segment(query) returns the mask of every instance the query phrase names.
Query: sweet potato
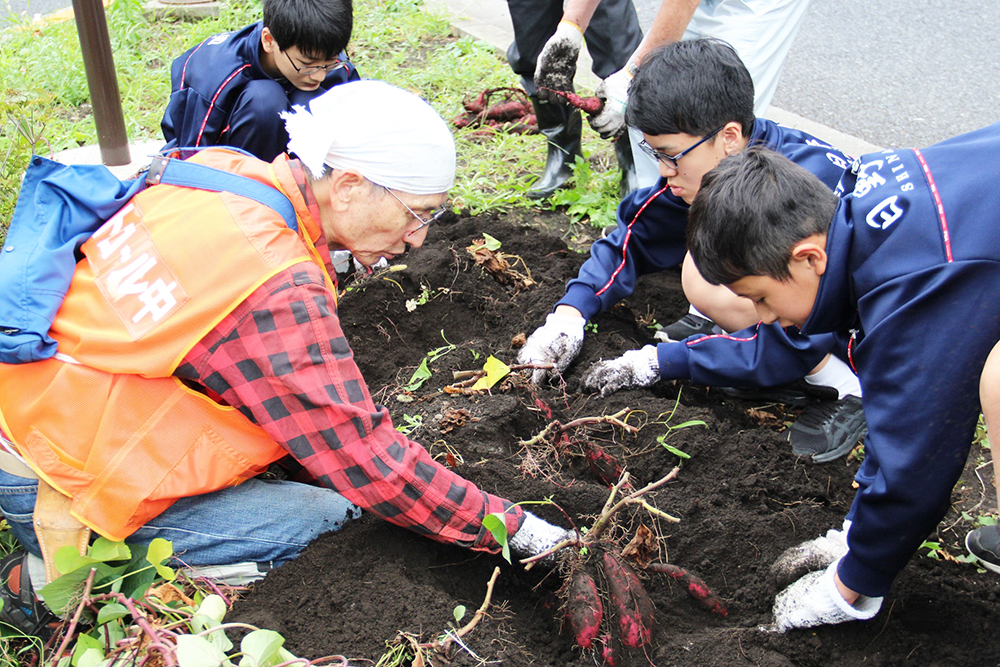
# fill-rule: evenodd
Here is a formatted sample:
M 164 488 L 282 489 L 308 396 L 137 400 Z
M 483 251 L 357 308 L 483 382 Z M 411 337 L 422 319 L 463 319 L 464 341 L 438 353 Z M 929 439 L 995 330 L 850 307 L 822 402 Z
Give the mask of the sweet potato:
M 632 649 L 650 644 L 655 610 L 649 597 L 634 571 L 611 552 L 604 552 L 602 559 L 602 566 L 607 579 L 609 596 L 614 606 L 618 622 L 621 641 L 624 646 Z
M 583 570 L 578 570 L 571 578 L 569 590 L 569 596 L 566 606 L 565 616 L 567 625 L 578 646 L 585 649 L 589 649 L 593 646 L 594 640 L 598 635 L 603 617 L 603 605 L 599 596 L 597 587 L 592 576 Z
M 531 113 L 531 109 L 522 102 L 517 100 L 496 103 L 486 109 L 485 116 L 487 120 L 504 121 L 509 121 L 518 119 Z
M 616 459 L 608 454 L 603 448 L 596 444 L 588 443 L 585 456 L 589 466 L 596 479 L 606 486 L 611 487 L 618 481 L 622 473 L 622 467 Z
M 672 564 L 660 563 L 653 563 L 646 568 L 650 571 L 665 574 L 679 581 L 686 586 L 688 594 L 707 610 L 725 617 L 728 615 L 728 610 L 724 602 L 715 594 L 708 587 L 702 579 L 683 568 Z
M 488 90 L 484 90 L 473 100 L 468 100 L 468 98 L 462 103 L 467 112 L 474 114 L 482 113 L 485 109 L 486 100 L 489 92 Z
M 604 104 L 603 100 L 597 97 L 582 97 L 574 93 L 546 88 L 545 90 L 565 99 L 570 105 L 581 110 L 590 115 L 596 115 L 602 111 Z

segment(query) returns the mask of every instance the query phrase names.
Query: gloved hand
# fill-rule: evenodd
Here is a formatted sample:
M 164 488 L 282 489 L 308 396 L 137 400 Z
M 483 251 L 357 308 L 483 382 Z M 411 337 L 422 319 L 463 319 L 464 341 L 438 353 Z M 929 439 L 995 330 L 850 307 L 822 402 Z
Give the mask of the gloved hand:
M 573 537 L 574 533 L 569 530 L 553 525 L 529 512 L 525 512 L 522 525 L 510 539 L 508 544 L 513 554 L 520 558 L 526 558 L 540 554 L 559 543 Z M 543 559 L 543 563 L 549 559 Z
M 568 21 L 562 21 L 542 49 L 537 59 L 534 80 L 538 98 L 543 101 L 562 102 L 557 96 L 548 92 L 543 88 L 572 92 L 578 57 L 583 41 L 583 34 L 578 26 Z
M 583 342 L 585 321 L 583 317 L 563 314 L 551 313 L 546 317 L 546 323 L 533 332 L 519 352 L 517 358 L 519 363 L 554 363 L 558 371 L 564 371 L 580 351 Z M 532 375 L 532 383 L 539 384 L 552 372 L 544 369 L 535 369 Z
M 365 267 L 362 263 L 352 256 L 353 265 L 356 271 L 359 271 L 369 275 L 377 270 L 383 269 L 388 267 L 388 260 L 383 257 L 369 267 Z
M 829 565 L 825 570 L 808 573 L 778 594 L 775 600 L 773 611 L 775 619 L 773 630 L 781 632 L 796 628 L 802 628 L 839 623 L 852 620 L 867 620 L 873 618 L 879 611 L 883 598 L 860 596 L 854 605 L 849 604 L 838 592 L 834 578 L 840 559 Z
M 628 92 L 633 76 L 629 73 L 628 66 L 605 78 L 596 90 L 596 96 L 604 101 L 603 110 L 598 114 L 588 118 L 591 127 L 605 139 L 611 139 L 622 133 L 625 127 L 625 114 L 628 98 Z
M 582 381 L 584 388 L 591 390 L 600 390 L 602 398 L 624 388 L 649 386 L 656 382 L 660 376 L 656 345 L 648 345 L 640 349 L 629 351 L 617 359 L 599 361 L 589 369 Z
M 833 562 L 838 560 L 848 552 L 847 535 L 851 522 L 845 520 L 841 530 L 830 529 L 826 534 L 789 548 L 782 553 L 771 567 L 771 574 L 778 588 L 782 589 L 807 573 L 826 568 Z

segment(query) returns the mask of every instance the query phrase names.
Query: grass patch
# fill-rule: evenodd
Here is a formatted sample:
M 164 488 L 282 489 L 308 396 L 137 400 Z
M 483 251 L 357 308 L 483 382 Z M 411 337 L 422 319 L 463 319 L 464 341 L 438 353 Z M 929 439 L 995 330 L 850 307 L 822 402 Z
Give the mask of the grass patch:
M 32 153 L 48 156 L 62 150 L 98 143 L 75 22 L 33 22 L 25 18 L 13 18 L 0 35 L 0 242 L 13 211 L 21 176 Z M 452 37 L 446 17 L 425 8 L 420 0 L 386 0 L 355 4 L 355 28 L 349 50 L 363 77 L 384 80 L 424 96 L 447 120 L 462 112 L 462 100 L 487 88 L 519 85 L 519 81 L 497 50 L 473 39 Z M 174 57 L 210 35 L 244 26 L 260 19 L 260 3 L 236 0 L 221 3 L 221 16 L 196 22 L 153 20 L 144 14 L 142 0 L 113 0 L 106 13 L 128 135 L 131 141 L 160 138 L 159 124 L 170 90 L 170 64 Z M 470 130 L 456 130 L 459 173 L 451 196 L 455 205 L 475 214 L 488 210 L 505 210 L 532 205 L 522 196 L 544 164 L 545 150 L 543 137 L 501 134 L 491 139 L 470 136 Z M 592 189 L 595 177 L 617 178 L 613 147 L 588 129 L 584 132 L 584 152 L 590 157 L 589 175 L 577 189 Z M 590 220 L 592 211 L 613 209 L 617 193 L 613 188 L 601 187 L 612 199 L 575 208 L 578 219 Z M 607 222 L 606 214 L 594 218 Z

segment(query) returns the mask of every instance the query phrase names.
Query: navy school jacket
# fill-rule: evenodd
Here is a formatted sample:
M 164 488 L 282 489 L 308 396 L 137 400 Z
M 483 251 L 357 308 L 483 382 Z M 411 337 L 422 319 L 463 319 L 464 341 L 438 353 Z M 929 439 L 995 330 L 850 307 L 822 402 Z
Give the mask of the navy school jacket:
M 817 299 L 803 330 L 808 333 L 855 330 L 850 352 L 864 390 L 863 405 L 868 425 L 864 460 L 856 477 L 860 486 L 850 512 L 849 551 L 838 568 L 845 585 L 869 597 L 885 594 L 895 576 L 947 512 L 953 488 L 963 470 L 980 410 L 978 386 L 985 359 L 1000 337 L 1000 147 L 1000 123 L 920 150 L 889 150 L 862 156 L 845 176 L 841 201 L 827 238 L 828 267 L 820 282 Z
M 686 252 L 686 228 L 689 205 L 666 190 L 666 181 L 662 177 L 656 185 L 630 193 L 618 207 L 618 225 L 615 230 L 593 244 L 590 257 L 582 266 L 577 278 L 568 283 L 566 293 L 557 305 L 571 305 L 589 319 L 632 294 L 639 276 L 681 265 Z M 805 336 L 794 329 L 783 330 L 776 324 L 768 326 L 759 325 L 732 334 L 713 336 L 693 336 L 682 343 L 662 343 L 657 347 L 661 379 L 687 379 L 704 386 L 774 386 L 802 378 L 832 350 L 842 356 L 846 339 L 828 334 Z M 775 150 L 816 175 L 833 190 L 852 160 L 841 152 L 806 133 L 781 126 L 769 120 L 756 119 L 749 140 L 751 145 L 762 145 Z
M 262 69 L 260 62 L 262 21 L 235 31 L 209 37 L 174 60 L 171 69 L 171 96 L 161 123 L 161 129 L 166 142 L 164 149 L 239 144 L 228 137 L 226 131 L 230 124 L 230 111 L 249 81 L 272 78 Z M 330 71 L 318 90 L 312 92 L 300 91 L 285 80 L 279 80 L 287 95 L 301 104 L 339 84 L 359 79 L 359 74 L 344 51 L 338 57 L 346 65 Z M 288 140 L 274 142 L 263 136 L 260 143 L 267 146 L 266 152 L 274 155 L 262 155 L 257 145 L 235 145 L 269 162 L 284 150 Z

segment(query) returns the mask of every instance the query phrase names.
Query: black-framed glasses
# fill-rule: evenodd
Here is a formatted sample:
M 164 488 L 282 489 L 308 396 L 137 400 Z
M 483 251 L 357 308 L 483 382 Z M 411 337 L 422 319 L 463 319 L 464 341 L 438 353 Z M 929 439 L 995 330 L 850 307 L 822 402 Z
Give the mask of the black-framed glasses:
M 414 233 L 426 227 L 432 223 L 440 219 L 449 209 L 447 204 L 433 211 L 427 218 L 423 218 L 404 202 L 390 189 L 384 186 L 380 186 L 385 190 L 408 211 L 412 214 L 414 218 L 421 224 L 409 233 Z
M 321 71 L 327 73 L 344 65 L 344 63 L 338 59 L 337 59 L 332 63 L 324 65 L 297 66 L 290 56 L 287 51 L 281 50 L 297 73 L 307 76 L 314 74 Z
M 706 135 L 700 140 L 686 149 L 674 155 L 671 155 L 654 148 L 644 139 L 639 143 L 640 148 L 651 157 L 673 169 L 678 169 L 678 164 L 679 160 L 699 146 L 713 137 L 726 126 L 722 126 Z

